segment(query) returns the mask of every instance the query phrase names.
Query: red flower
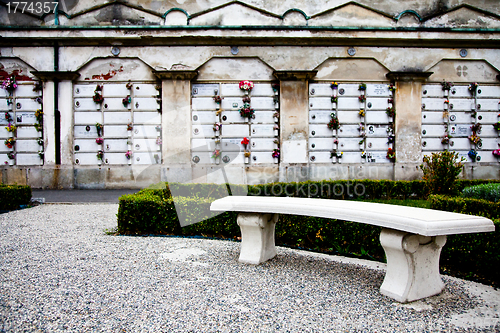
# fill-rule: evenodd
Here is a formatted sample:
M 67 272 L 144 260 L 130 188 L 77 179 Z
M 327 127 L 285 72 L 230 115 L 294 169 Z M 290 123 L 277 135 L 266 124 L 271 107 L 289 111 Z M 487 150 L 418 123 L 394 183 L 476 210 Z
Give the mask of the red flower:
M 245 146 L 249 144 L 249 142 L 248 138 L 245 137 L 241 142 L 241 144 L 245 145 Z

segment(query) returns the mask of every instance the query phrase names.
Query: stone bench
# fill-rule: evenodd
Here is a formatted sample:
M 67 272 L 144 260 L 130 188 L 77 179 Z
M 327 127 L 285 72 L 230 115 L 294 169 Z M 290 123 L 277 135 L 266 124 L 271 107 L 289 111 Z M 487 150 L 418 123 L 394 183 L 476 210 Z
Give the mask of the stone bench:
M 237 223 L 240 227 L 242 239 L 239 261 L 243 263 L 259 264 L 273 258 L 276 254 L 274 235 L 279 214 L 310 216 L 357 222 L 383 227 L 380 237 L 380 241 L 387 257 L 387 271 L 380 289 L 381 293 L 403 303 L 409 302 L 441 293 L 444 288 L 439 272 L 439 261 L 441 249 L 446 242 L 446 235 L 495 231 L 495 227 L 492 221 L 483 217 L 420 208 L 354 201 L 305 198 L 245 196 L 230 196 L 214 201 L 211 205 L 211 211 L 238 211 Z

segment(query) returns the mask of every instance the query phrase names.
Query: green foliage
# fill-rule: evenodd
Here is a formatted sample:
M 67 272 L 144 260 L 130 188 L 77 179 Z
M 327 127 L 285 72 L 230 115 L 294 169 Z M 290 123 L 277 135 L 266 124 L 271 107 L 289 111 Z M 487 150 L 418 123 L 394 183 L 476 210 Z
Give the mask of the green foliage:
M 0 210 L 3 211 L 19 209 L 20 206 L 29 204 L 32 196 L 32 191 L 30 186 L 14 185 L 5 185 L 1 184 L 0 187 Z
M 455 197 L 450 197 L 439 195 L 433 195 L 429 197 L 431 204 L 431 208 L 441 210 L 474 215 L 483 216 L 494 220 L 495 224 L 495 232 L 454 235 L 448 236 L 447 245 L 443 248 L 441 258 L 441 265 L 444 271 L 452 273 L 456 276 L 491 284 L 498 287 L 500 283 L 500 250 L 500 203 L 479 199 Z
M 477 185 L 475 186 L 467 187 L 462 190 L 462 196 L 468 198 L 484 199 L 489 201 L 498 202 L 500 199 L 500 184 L 496 183 L 489 183 L 487 184 Z
M 500 219 L 500 202 L 493 202 L 482 199 L 455 197 L 451 197 L 440 195 L 429 195 L 430 207 L 432 209 L 454 212 L 473 215 L 482 216 L 492 219 Z
M 459 162 L 457 152 L 444 151 L 437 153 L 432 153 L 432 157 L 424 156 L 423 163 L 419 166 L 423 172 L 423 179 L 426 183 L 426 187 L 429 194 L 455 194 L 457 191 L 455 182 L 462 170 L 464 158 L 461 158 Z
M 214 216 L 209 210 L 209 204 L 218 198 L 227 195 L 227 185 L 203 184 L 188 184 L 162 183 L 151 189 L 146 189 L 134 194 L 121 196 L 118 214 L 118 233 L 123 234 L 165 234 L 190 236 L 194 235 L 211 236 L 236 239 L 241 235 L 236 221 L 237 213 L 229 212 Z M 500 219 L 500 203 L 477 199 L 431 195 L 428 201 L 407 199 L 421 199 L 425 197 L 425 183 L 421 181 L 334 181 L 289 183 L 276 183 L 248 186 L 249 195 L 267 195 L 328 198 L 333 199 L 350 199 L 422 207 L 479 215 L 494 219 Z M 276 228 L 276 244 L 350 256 L 365 257 L 383 261 L 384 253 L 379 241 L 380 227 L 360 223 L 312 217 L 285 215 L 280 215 Z M 498 270 L 491 270 L 491 267 L 500 267 L 500 229 L 497 223 L 497 231 L 493 233 L 468 234 L 449 236 L 447 245 L 443 249 L 441 257 L 441 266 L 444 272 L 469 279 L 496 285 L 500 279 Z M 458 180 L 455 185 L 457 189 L 488 182 L 482 180 Z M 247 189 L 243 186 L 230 185 L 233 195 L 244 194 Z M 178 214 L 188 221 L 204 221 L 180 228 Z M 346 188 L 341 195 L 332 189 L 336 185 L 339 190 L 341 185 L 349 186 L 352 196 L 348 194 Z M 357 196 L 354 190 L 357 183 L 365 186 L 365 194 Z M 176 196 L 180 193 L 187 196 Z

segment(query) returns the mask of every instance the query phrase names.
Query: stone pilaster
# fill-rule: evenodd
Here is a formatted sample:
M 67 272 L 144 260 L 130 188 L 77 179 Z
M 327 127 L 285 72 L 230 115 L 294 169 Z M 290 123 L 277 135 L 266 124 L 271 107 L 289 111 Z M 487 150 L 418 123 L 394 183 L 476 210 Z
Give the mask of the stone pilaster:
M 162 134 L 163 140 L 162 151 L 163 163 L 162 181 L 167 181 L 171 182 L 175 181 L 184 182 L 192 179 L 191 170 L 191 119 L 190 105 L 191 101 L 191 80 L 197 76 L 197 71 L 155 71 L 154 73 L 162 82 Z
M 316 75 L 317 71 L 302 71 L 286 70 L 284 71 L 274 71 L 274 76 L 280 80 L 280 141 L 281 145 L 280 168 L 280 181 L 298 181 L 294 175 L 302 175 L 303 171 L 296 168 L 307 168 L 308 158 L 308 138 L 309 118 L 308 95 L 308 81 Z
M 390 80 L 395 82 L 396 89 L 394 98 L 396 110 L 395 125 L 395 140 L 396 160 L 394 172 L 394 179 L 403 180 L 410 180 L 420 178 L 420 172 L 418 167 L 422 162 L 422 146 L 421 148 L 422 123 L 421 108 L 422 84 L 433 72 L 391 72 L 386 75 Z

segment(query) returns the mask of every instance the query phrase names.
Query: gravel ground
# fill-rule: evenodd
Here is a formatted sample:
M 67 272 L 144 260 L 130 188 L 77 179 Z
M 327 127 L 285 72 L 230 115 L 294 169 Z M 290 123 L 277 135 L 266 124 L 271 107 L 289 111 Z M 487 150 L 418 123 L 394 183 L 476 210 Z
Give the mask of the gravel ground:
M 444 276 L 447 288 L 441 295 L 405 305 L 400 304 L 378 293 L 384 274 L 384 264 L 315 254 L 278 247 L 278 257 L 257 267 L 237 263 L 239 242 L 163 237 L 131 237 L 106 235 L 105 230 L 115 228 L 118 205 L 114 204 L 44 205 L 0 215 L 0 332 L 283 332 L 434 332 L 438 331 L 451 332 L 500 332 L 500 292 L 489 287 Z

